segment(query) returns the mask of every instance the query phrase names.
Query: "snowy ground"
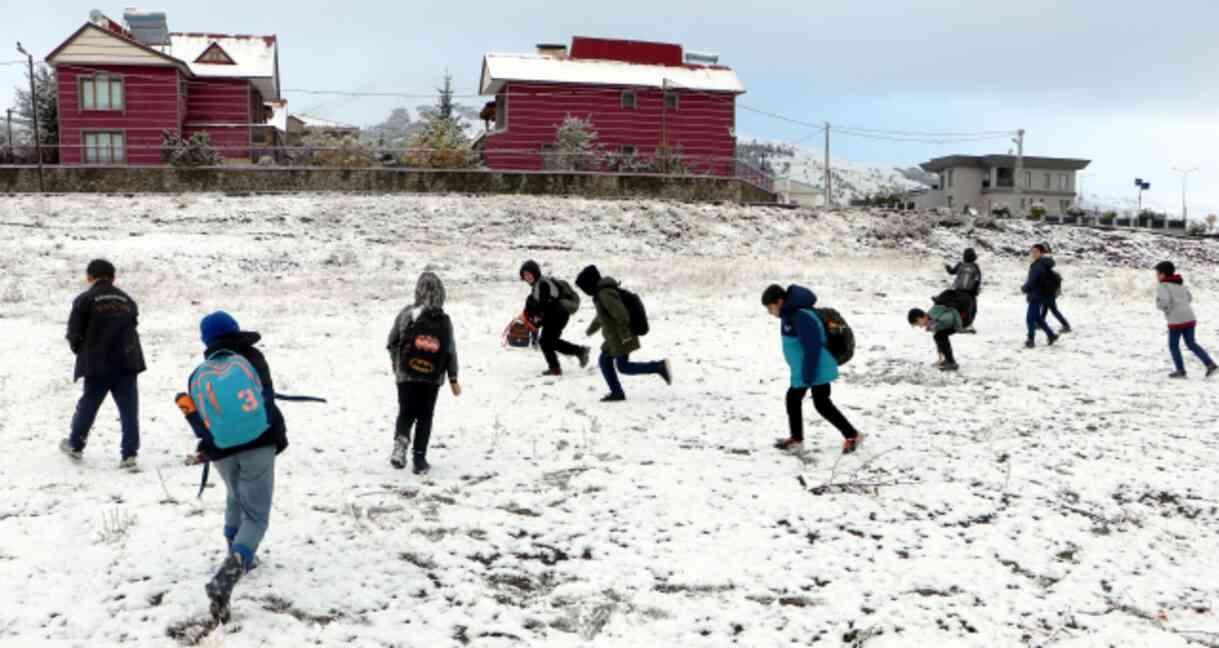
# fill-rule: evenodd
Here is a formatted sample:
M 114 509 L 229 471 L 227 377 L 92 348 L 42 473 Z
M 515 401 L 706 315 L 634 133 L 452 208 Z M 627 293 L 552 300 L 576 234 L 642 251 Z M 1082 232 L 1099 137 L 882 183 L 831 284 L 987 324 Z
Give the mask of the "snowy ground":
M 1201 341 L 1219 353 L 1219 293 L 1213 244 L 1009 223 L 1004 231 L 927 230 L 905 219 L 745 208 L 502 197 L 69 197 L 0 199 L 0 466 L 0 645 L 708 646 L 1152 646 L 1219 645 L 1216 578 L 1219 573 L 1216 389 L 1191 357 L 1191 380 L 1173 383 L 1148 265 L 1165 255 L 1179 260 L 1197 301 Z M 205 634 L 203 585 L 222 558 L 222 486 L 195 500 L 198 470 L 177 465 L 193 443 L 171 400 L 198 359 L 197 318 L 215 308 L 227 308 L 248 329 L 258 330 L 281 392 L 326 395 L 329 406 L 284 404 L 292 446 L 279 461 L 275 512 L 258 569 L 238 587 L 232 625 Z M 528 256 L 569 279 L 588 261 L 643 293 L 654 323 L 638 359 L 672 358 L 678 379 L 671 389 L 655 378 L 624 378 L 630 402 L 603 406 L 600 376 L 573 368 L 561 379 L 540 379 L 541 355 L 500 349 L 499 333 L 525 297 L 515 271 Z M 119 473 L 117 414 L 107 403 L 79 467 L 57 453 L 78 393 L 62 332 L 87 259 L 101 254 L 118 264 L 121 285 L 141 303 L 141 332 L 151 367 L 142 381 L 143 473 Z M 777 328 L 757 300 L 767 282 L 808 284 L 855 327 L 859 353 L 834 388 L 835 398 L 868 439 L 863 452 L 842 460 L 837 436 L 806 405 L 808 449 L 802 457 L 779 454 L 769 444 L 787 431 L 782 399 L 786 386 Z M 396 403 L 383 339 L 425 267 L 446 280 L 462 358 L 463 397 L 442 396 L 427 479 L 392 470 L 387 460 Z M 955 338 L 962 373 L 945 377 L 932 369 L 933 340 L 905 325 L 905 312 L 945 286 L 942 262 L 969 242 L 979 248 L 987 281 L 976 335 Z M 1077 331 L 1054 347 L 1023 351 L 1022 250 L 1047 238 L 1056 247 L 1068 294 L 1060 303 Z M 587 303 L 569 331 L 578 339 L 590 313 Z

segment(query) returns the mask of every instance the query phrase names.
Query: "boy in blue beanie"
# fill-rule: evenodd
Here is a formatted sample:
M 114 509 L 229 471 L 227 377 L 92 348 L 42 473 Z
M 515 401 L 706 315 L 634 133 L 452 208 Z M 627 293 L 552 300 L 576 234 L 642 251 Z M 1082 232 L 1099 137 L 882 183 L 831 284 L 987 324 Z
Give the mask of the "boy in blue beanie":
M 179 393 L 175 400 L 199 440 L 197 450 L 201 459 L 214 464 L 227 488 L 224 533 L 228 547 L 225 561 L 205 589 L 211 603 L 211 613 L 218 622 L 227 622 L 230 616 L 229 603 L 233 589 L 242 576 L 254 566 L 255 554 L 268 529 L 274 484 L 275 459 L 288 445 L 284 420 L 275 402 L 275 393 L 268 362 L 255 345 L 262 339 L 259 333 L 242 331 L 234 318 L 222 310 L 203 317 L 200 325 L 205 361 L 192 374 L 188 383 L 189 393 Z

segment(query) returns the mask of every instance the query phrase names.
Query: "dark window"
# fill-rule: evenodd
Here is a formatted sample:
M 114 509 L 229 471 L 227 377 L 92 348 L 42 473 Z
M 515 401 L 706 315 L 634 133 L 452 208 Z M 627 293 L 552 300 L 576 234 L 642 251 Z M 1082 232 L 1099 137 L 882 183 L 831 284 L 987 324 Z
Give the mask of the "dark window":
M 624 110 L 635 110 L 637 107 L 637 97 L 635 91 L 623 91 L 621 98 L 621 108 Z
M 678 111 L 679 107 L 679 98 L 678 94 L 668 93 L 665 96 L 665 105 L 667 110 L 674 111 Z
M 622 145 L 620 148 L 620 153 L 625 156 L 633 156 L 637 155 L 637 146 L 633 145 Z
M 212 64 L 235 65 L 234 61 L 230 58 L 218 44 L 212 43 L 199 57 L 195 62 L 200 63 Z
M 495 119 L 495 131 L 504 131 L 507 127 L 508 97 L 506 92 L 501 92 L 497 97 Z

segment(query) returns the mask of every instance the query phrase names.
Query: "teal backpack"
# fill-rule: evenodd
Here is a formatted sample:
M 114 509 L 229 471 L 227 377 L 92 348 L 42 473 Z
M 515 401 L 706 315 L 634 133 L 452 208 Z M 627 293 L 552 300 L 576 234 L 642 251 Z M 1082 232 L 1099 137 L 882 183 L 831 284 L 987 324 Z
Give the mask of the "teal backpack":
M 270 427 L 263 395 L 263 387 L 255 369 L 245 358 L 231 351 L 221 350 L 212 354 L 196 369 L 191 381 L 191 396 L 217 448 L 226 449 L 246 444 L 258 438 Z

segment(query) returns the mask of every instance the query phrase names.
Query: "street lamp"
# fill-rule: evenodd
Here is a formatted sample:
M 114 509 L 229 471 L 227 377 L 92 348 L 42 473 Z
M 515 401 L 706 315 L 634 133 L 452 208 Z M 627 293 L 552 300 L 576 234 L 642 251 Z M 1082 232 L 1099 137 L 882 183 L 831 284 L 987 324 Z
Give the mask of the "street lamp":
M 1142 192 L 1151 189 L 1151 184 L 1142 180 L 1141 178 L 1135 178 L 1135 185 L 1138 189 L 1138 208 L 1134 218 L 1132 220 L 1132 226 L 1136 228 L 1142 213 Z
M 1189 174 L 1200 170 L 1196 167 L 1184 169 L 1173 167 L 1173 171 L 1182 175 L 1182 221 L 1188 228 L 1187 205 L 1186 199 L 1187 181 Z
M 34 126 L 33 135 L 36 150 L 38 167 L 39 193 L 45 193 L 43 173 L 43 157 L 42 153 L 35 81 L 32 55 L 29 54 L 18 40 L 17 45 L 17 51 L 21 54 L 27 57 L 30 83 L 30 102 Z

